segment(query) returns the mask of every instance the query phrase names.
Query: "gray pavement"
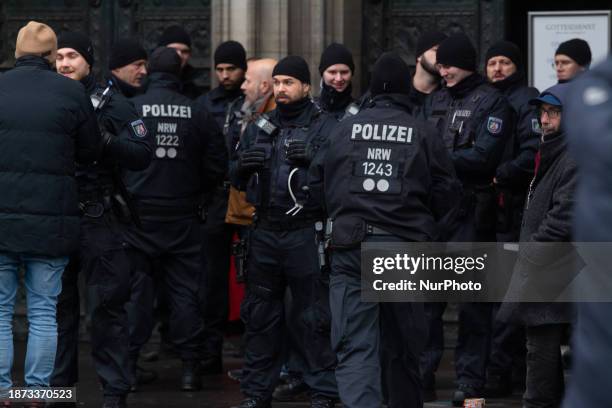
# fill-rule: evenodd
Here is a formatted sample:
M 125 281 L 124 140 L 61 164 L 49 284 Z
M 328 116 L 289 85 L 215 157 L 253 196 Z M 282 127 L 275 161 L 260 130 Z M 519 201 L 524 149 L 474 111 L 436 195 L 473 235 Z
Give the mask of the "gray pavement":
M 211 376 L 204 377 L 203 390 L 196 393 L 187 393 L 179 391 L 181 365 L 178 360 L 169 358 L 162 358 L 155 362 L 141 364 L 146 368 L 156 370 L 160 377 L 155 383 L 141 386 L 138 392 L 129 395 L 128 403 L 130 408 L 151 408 L 155 407 L 174 408 L 228 408 L 240 401 L 239 384 L 225 375 Z M 82 342 L 80 350 L 80 382 L 77 387 L 78 407 L 97 408 L 101 407 L 102 395 L 89 353 L 89 343 Z M 454 385 L 453 383 L 454 371 L 452 364 L 452 353 L 446 352 L 440 370 L 437 377 L 439 401 L 424 404 L 426 408 L 443 407 L 449 407 Z M 15 364 L 13 377 L 16 384 L 22 383 L 24 351 L 25 347 L 24 342 L 16 342 Z M 486 401 L 486 407 L 497 407 L 520 408 L 520 393 L 515 393 L 512 398 L 496 400 L 491 399 Z M 274 403 L 273 408 L 286 408 L 309 407 L 308 402 L 296 402 L 292 403 Z M 224 363 L 226 370 L 241 367 L 241 360 L 234 357 L 227 357 Z

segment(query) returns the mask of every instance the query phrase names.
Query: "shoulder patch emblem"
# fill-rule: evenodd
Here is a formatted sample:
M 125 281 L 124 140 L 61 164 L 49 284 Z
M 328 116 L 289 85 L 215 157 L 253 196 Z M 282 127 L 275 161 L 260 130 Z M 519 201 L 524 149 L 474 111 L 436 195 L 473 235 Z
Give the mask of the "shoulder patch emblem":
M 137 137 L 144 138 L 147 134 L 147 129 L 142 119 L 138 119 L 138 120 L 131 122 L 130 125 L 131 126 L 134 133 Z
M 532 130 L 534 133 L 541 134 L 541 130 L 540 125 L 538 119 L 534 118 L 533 117 L 531 121 L 532 126 Z
M 503 123 L 502 119 L 490 116 L 488 119 L 487 124 L 487 130 L 493 135 L 501 134 Z

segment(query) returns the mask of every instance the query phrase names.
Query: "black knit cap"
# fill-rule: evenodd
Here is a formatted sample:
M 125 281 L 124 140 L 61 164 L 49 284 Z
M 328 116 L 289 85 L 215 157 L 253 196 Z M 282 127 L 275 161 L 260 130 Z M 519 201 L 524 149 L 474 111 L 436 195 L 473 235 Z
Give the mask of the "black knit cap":
M 337 64 L 346 64 L 353 73 L 355 68 L 352 53 L 344 45 L 337 43 L 332 43 L 322 53 L 319 66 L 319 71 L 321 75 L 328 67 Z
M 469 71 L 476 71 L 476 51 L 469 38 L 464 33 L 458 33 L 451 36 L 441 42 L 436 54 L 437 63 L 440 64 L 457 67 Z
M 161 72 L 173 74 L 179 77 L 181 70 L 181 60 L 175 49 L 162 46 L 154 50 L 150 56 L 148 62 L 148 72 L 150 73 Z
M 111 70 L 125 66 L 138 60 L 147 59 L 147 54 L 145 50 L 138 41 L 130 38 L 117 40 L 112 46 L 109 61 L 109 68 Z
M 374 66 L 371 77 L 370 86 L 371 95 L 374 96 L 381 94 L 409 94 L 411 86 L 411 74 L 408 66 L 398 54 L 391 52 L 387 52 L 380 56 Z
M 81 33 L 77 32 L 70 32 L 66 31 L 61 33 L 58 37 L 58 49 L 65 48 L 71 48 L 78 52 L 87 62 L 92 67 L 94 63 L 94 52 L 92 44 L 90 39 L 85 35 Z
M 503 56 L 508 58 L 515 64 L 518 69 L 522 69 L 522 61 L 521 54 L 520 50 L 518 46 L 512 42 L 508 41 L 499 41 L 491 46 L 486 52 L 485 65 L 491 58 L 499 56 Z
M 229 40 L 219 45 L 215 51 L 214 56 L 214 62 L 215 66 L 222 63 L 231 64 L 242 69 L 247 71 L 246 52 L 243 46 L 238 42 Z
M 591 50 L 588 43 L 582 39 L 576 38 L 567 41 L 560 44 L 555 53 L 555 55 L 563 54 L 569 57 L 575 61 L 578 65 L 583 66 L 589 66 L 591 62 L 592 57 Z
M 417 58 L 419 57 L 428 50 L 435 46 L 440 44 L 444 40 L 448 38 L 447 34 L 437 31 L 430 31 L 424 33 L 420 35 L 417 41 L 415 53 Z
M 169 27 L 165 29 L 160 38 L 158 44 L 160 46 L 165 46 L 172 43 L 179 43 L 184 44 L 191 47 L 191 37 L 181 26 L 175 25 Z
M 305 60 L 301 57 L 297 56 L 287 56 L 279 61 L 275 66 L 272 73 L 273 77 L 277 75 L 284 75 L 292 77 L 299 80 L 303 83 L 310 84 L 310 73 L 308 65 Z

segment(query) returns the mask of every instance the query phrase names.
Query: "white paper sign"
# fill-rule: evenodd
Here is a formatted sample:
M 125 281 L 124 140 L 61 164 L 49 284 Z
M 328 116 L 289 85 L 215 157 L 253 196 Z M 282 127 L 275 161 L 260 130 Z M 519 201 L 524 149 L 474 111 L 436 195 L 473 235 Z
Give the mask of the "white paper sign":
M 557 83 L 556 72 L 554 68 L 554 54 L 560 43 L 575 38 L 580 38 L 588 42 L 592 53 L 592 66 L 606 57 L 610 50 L 610 11 L 600 11 L 528 12 L 529 24 L 529 84 L 542 91 Z

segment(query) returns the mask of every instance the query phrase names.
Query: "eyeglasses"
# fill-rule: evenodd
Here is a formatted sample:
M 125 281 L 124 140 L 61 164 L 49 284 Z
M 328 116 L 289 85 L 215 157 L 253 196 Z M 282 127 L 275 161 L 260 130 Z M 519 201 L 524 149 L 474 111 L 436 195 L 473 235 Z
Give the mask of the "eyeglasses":
M 557 109 L 545 110 L 547 109 L 540 109 L 539 108 L 538 113 L 540 117 L 543 116 L 544 113 L 546 113 L 549 118 L 554 119 L 558 118 L 560 115 L 562 111 Z

